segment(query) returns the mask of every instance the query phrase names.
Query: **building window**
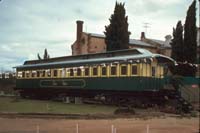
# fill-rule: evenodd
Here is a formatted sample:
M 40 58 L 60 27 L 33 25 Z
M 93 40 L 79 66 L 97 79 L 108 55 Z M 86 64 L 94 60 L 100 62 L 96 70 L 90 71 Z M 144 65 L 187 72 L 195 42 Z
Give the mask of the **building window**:
M 117 75 L 117 67 L 115 66 L 111 66 L 111 75 Z
M 85 68 L 85 76 L 89 76 L 89 68 Z
M 106 76 L 107 72 L 107 71 L 106 67 L 102 67 L 101 69 L 102 71 L 101 72 L 102 76 Z
M 132 65 L 132 70 L 131 74 L 133 75 L 137 75 L 137 66 L 136 65 Z
M 127 66 L 121 66 L 121 75 L 127 75 Z

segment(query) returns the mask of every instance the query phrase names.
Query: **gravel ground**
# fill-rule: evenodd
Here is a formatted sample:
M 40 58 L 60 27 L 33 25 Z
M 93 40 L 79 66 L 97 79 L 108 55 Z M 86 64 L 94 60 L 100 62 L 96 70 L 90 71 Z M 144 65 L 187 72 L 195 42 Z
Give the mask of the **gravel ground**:
M 140 118 L 122 119 L 97 120 L 76 120 L 54 119 L 35 119 L 23 118 L 25 119 L 19 118 L 14 119 L 4 118 L 0 118 L 0 133 L 77 133 L 77 125 L 78 127 L 78 133 L 112 133 L 112 126 L 114 131 L 115 129 L 117 133 L 148 133 L 146 132 L 153 133 L 199 133 L 199 118 L 178 118 L 168 117 L 166 118 L 157 118 L 147 119 L 145 120 Z

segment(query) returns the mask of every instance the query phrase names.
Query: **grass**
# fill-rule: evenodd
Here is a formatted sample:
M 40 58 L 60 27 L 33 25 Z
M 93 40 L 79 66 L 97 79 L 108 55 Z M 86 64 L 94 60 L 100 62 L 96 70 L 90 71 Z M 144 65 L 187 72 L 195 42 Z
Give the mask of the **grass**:
M 0 112 L 8 112 L 27 113 L 55 113 L 78 114 L 112 114 L 116 109 L 116 107 L 100 105 L 81 104 L 68 104 L 60 102 L 48 101 L 33 100 L 23 99 L 15 100 L 15 98 L 9 97 L 0 97 Z

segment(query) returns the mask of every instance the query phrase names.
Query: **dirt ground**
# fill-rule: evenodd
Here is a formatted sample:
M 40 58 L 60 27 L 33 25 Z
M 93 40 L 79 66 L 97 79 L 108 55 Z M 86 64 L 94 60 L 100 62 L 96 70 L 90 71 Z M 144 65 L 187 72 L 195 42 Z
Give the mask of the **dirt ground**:
M 56 119 L 20 119 L 16 119 L 0 118 L 0 133 L 199 133 L 199 119 L 197 118 L 176 118 L 170 117 L 168 118 L 157 118 L 149 119 L 145 120 L 137 118 L 126 119 L 96 120 L 76 120 Z

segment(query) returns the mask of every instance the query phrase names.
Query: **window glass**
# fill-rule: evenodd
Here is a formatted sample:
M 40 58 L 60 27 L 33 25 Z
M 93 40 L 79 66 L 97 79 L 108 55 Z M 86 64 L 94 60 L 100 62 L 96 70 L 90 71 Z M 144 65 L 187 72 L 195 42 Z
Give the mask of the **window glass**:
M 51 72 L 49 68 L 47 71 L 46 69 L 47 75 L 47 77 L 51 77 Z
M 98 75 L 98 71 L 97 67 L 94 67 L 93 70 L 93 75 L 96 76 Z
M 22 72 L 17 72 L 17 76 L 18 78 L 22 78 Z M 1 75 L 2 77 L 2 74 Z
M 31 76 L 34 77 L 36 77 L 36 71 L 32 71 L 32 72 Z
M 22 76 L 24 79 L 25 75 L 25 72 L 22 72 Z
M 42 73 L 42 77 L 45 77 L 45 71 L 43 69 Z
M 138 66 L 134 65 L 132 67 L 132 75 L 137 75 L 137 67 Z
M 74 76 L 74 72 L 73 69 L 70 69 L 70 76 Z
M 89 68 L 85 68 L 85 76 L 89 76 Z
M 107 71 L 106 67 L 102 67 L 102 73 L 101 74 L 105 76 L 107 72 Z
M 111 66 L 111 75 L 116 75 L 117 71 L 116 73 L 117 67 L 115 66 Z
M 58 73 L 57 74 L 57 70 L 53 70 L 53 76 L 56 77 L 57 77 Z
M 79 67 L 77 70 L 77 76 L 81 76 L 81 69 Z
M 30 74 L 30 72 L 28 71 L 26 71 L 26 78 L 29 78 Z
M 37 77 L 40 77 L 40 71 L 37 71 Z
M 152 76 L 155 76 L 156 72 L 156 68 L 154 67 L 152 67 Z
M 121 75 L 127 75 L 127 66 L 121 66 Z

